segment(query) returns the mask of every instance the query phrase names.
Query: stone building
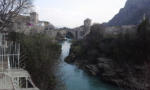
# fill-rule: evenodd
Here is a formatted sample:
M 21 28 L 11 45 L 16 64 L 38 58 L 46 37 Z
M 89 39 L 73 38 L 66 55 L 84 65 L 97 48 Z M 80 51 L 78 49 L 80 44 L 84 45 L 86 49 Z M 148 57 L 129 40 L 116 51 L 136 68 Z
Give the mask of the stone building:
M 84 25 L 83 25 L 79 27 L 75 28 L 76 32 L 76 39 L 83 39 L 86 35 L 90 33 L 91 25 L 92 24 L 91 21 L 92 23 L 91 19 L 88 18 L 84 20 Z
M 53 26 L 50 22 L 46 21 L 39 21 L 38 24 L 39 26 L 44 27 L 44 30 L 54 30 L 55 29 L 54 24 Z
M 122 26 L 113 26 L 105 27 L 104 32 L 104 34 L 103 34 L 105 38 L 113 37 L 117 37 L 121 35 L 122 36 L 124 36 L 128 34 L 130 36 L 128 37 L 135 38 L 136 37 L 137 27 L 137 25 L 124 25 Z
M 38 14 L 36 12 L 32 12 L 31 14 L 30 12 L 30 21 L 33 25 L 37 25 L 39 21 Z
M 89 31 L 91 26 L 91 19 L 87 18 L 88 19 L 84 20 L 84 29 L 85 31 Z
M 28 33 L 32 32 L 36 32 L 41 33 L 39 32 L 44 32 L 44 30 L 50 30 L 56 28 L 54 26 L 47 21 L 39 21 L 38 14 L 35 12 L 30 13 L 28 16 L 22 15 L 18 15 L 14 20 L 14 22 L 12 26 L 10 26 L 9 31 L 12 30 L 12 31 L 21 32 Z
M 14 31 L 19 32 L 19 31 L 30 30 L 31 26 L 30 23 L 31 25 L 30 20 L 30 16 L 26 16 L 18 15 L 18 17 L 14 19 L 14 22 L 12 26 L 10 26 L 9 32 L 10 30 Z
M 87 18 L 88 19 L 84 20 L 84 31 L 85 31 L 84 35 L 86 35 L 90 33 L 91 25 L 91 21 L 92 23 L 91 19 Z

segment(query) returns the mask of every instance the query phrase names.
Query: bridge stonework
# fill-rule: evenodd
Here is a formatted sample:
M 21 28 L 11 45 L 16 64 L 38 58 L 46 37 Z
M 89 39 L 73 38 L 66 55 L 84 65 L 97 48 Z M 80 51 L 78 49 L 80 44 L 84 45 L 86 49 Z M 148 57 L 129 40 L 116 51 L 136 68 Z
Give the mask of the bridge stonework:
M 82 26 L 71 29 L 66 28 L 60 29 L 47 30 L 46 32 L 46 30 L 43 32 L 42 30 L 41 33 L 44 33 L 48 35 L 49 37 L 54 38 L 64 38 L 69 34 L 71 34 L 72 38 L 73 39 L 78 40 L 83 39 L 86 35 L 90 33 L 91 24 L 91 20 L 90 19 L 86 19 L 85 21 L 84 19 L 84 25 L 82 25 Z
M 90 19 L 86 19 L 85 21 L 84 19 L 84 25 L 81 26 L 73 29 L 74 30 L 70 30 L 67 32 L 71 32 L 74 37 L 74 39 L 78 40 L 83 39 L 86 35 L 90 33 L 91 24 L 91 20 Z

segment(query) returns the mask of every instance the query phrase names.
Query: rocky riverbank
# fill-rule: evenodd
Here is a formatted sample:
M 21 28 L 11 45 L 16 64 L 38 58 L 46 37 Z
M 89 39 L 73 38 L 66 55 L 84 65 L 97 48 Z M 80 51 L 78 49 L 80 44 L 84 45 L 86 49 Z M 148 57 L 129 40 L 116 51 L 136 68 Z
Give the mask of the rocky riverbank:
M 98 58 L 98 63 L 96 64 L 85 64 L 77 61 L 76 63 L 76 61 L 72 62 L 69 61 L 68 63 L 70 63 L 74 64 L 85 71 L 86 72 L 90 74 L 91 75 L 95 76 L 99 79 L 100 79 L 109 84 L 111 84 L 117 86 L 121 88 L 124 88 L 126 90 L 147 90 L 145 89 L 145 85 L 146 84 L 141 81 L 145 79 L 144 74 L 143 76 L 145 70 L 145 66 L 136 66 L 135 65 L 134 70 L 128 70 L 126 69 L 130 67 L 124 67 L 124 68 L 120 66 L 120 67 L 114 63 L 112 59 L 102 58 Z M 66 59 L 66 63 L 68 60 L 69 59 Z M 137 75 L 136 75 L 137 73 L 141 73 Z M 148 87 L 149 87 L 148 83 L 147 86 Z M 139 71 L 136 71 L 137 70 Z
M 148 37 L 149 35 L 149 30 L 145 27 L 149 27 L 150 25 L 147 21 L 143 21 L 143 23 L 142 24 L 138 26 L 137 32 L 137 36 L 133 38 L 127 36 L 129 36 L 128 34 L 124 35 L 119 34 L 117 37 L 117 35 L 112 37 L 107 38 L 103 36 L 102 30 L 105 29 L 98 25 L 93 25 L 91 28 L 91 32 L 84 40 L 73 42 L 70 52 L 69 56 L 67 57 L 65 61 L 72 64 L 75 64 L 80 68 L 84 70 L 92 75 L 97 77 L 105 82 L 115 85 L 121 88 L 125 88 L 127 90 L 150 90 L 150 75 L 149 77 L 150 72 L 149 67 L 150 69 L 149 55 L 148 51 L 150 51 L 149 47 L 150 45 Z M 147 32 L 146 36 L 145 33 L 143 36 L 143 32 Z

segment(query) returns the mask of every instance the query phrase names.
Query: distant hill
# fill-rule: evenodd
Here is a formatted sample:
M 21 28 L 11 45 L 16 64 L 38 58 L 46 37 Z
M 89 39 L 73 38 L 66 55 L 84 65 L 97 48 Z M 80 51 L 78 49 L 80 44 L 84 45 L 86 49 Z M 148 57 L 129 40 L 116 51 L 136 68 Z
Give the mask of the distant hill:
M 113 26 L 128 25 L 135 25 L 140 23 L 144 15 L 147 15 L 145 16 L 150 17 L 150 0 L 127 0 L 127 1 L 124 8 L 121 9 L 118 14 L 113 17 L 106 25 Z

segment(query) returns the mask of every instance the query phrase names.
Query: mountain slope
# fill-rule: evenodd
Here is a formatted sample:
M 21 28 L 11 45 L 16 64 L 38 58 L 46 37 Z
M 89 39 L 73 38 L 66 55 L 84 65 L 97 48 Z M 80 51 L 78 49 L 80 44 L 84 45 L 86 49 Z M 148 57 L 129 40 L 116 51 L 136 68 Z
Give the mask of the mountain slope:
M 116 26 L 125 25 L 132 25 L 139 24 L 141 21 L 144 15 L 148 16 L 149 18 L 150 16 L 150 0 L 127 0 L 127 1 L 124 8 L 121 9 L 118 14 L 113 17 L 107 24 L 107 25 L 111 26 L 118 25 Z

